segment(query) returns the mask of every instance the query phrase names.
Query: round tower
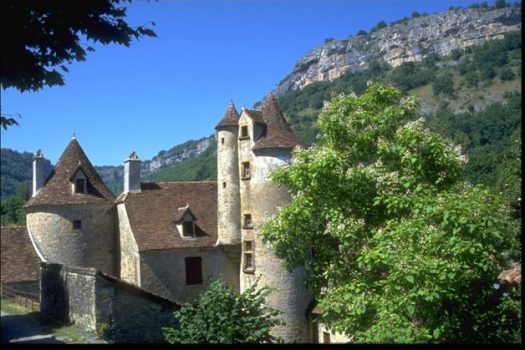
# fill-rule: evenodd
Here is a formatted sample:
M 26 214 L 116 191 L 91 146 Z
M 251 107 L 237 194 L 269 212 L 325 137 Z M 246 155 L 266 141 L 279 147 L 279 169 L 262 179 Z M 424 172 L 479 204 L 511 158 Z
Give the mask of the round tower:
M 240 224 L 240 204 L 239 181 L 238 154 L 237 144 L 238 142 L 238 124 L 239 116 L 232 101 L 230 104 L 223 118 L 216 127 L 217 149 L 217 173 L 218 195 L 218 243 L 220 245 L 239 245 L 241 241 Z
M 245 110 L 241 114 L 239 124 L 241 128 L 246 127 L 249 139 L 239 138 L 239 161 L 241 172 L 241 183 L 240 188 L 241 198 L 242 234 L 242 252 L 240 286 L 241 292 L 245 290 L 259 278 L 258 286 L 266 285 L 274 290 L 266 299 L 269 306 L 283 312 L 284 326 L 275 327 L 272 331 L 275 335 L 282 337 L 285 342 L 311 342 L 307 309 L 312 300 L 312 295 L 304 286 L 304 269 L 297 269 L 291 272 L 287 271 L 283 261 L 275 256 L 270 246 L 264 244 L 259 234 L 260 225 L 291 199 L 287 189 L 273 184 L 270 178 L 273 172 L 290 161 L 292 148 L 298 143 L 286 122 L 275 100 L 270 96 L 263 105 L 262 112 Z
M 71 266 L 86 267 L 93 267 L 111 275 L 118 276 L 117 258 L 116 211 L 114 203 L 115 196 L 104 184 L 77 141 L 73 138 L 58 161 L 42 187 L 26 204 L 27 214 L 27 226 L 29 234 L 40 254 L 47 261 Z

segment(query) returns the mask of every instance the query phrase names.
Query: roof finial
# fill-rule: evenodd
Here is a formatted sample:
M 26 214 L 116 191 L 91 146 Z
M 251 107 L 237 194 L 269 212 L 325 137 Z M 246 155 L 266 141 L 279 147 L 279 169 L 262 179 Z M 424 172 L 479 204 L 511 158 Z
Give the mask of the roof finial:
M 35 153 L 34 157 L 37 158 L 43 158 L 43 154 L 41 150 L 42 149 L 38 149 Z
M 74 132 L 72 136 L 72 139 L 75 140 L 76 138 L 76 133 Z
M 133 152 L 129 154 L 128 159 L 133 160 L 138 160 L 139 158 L 135 151 L 131 151 Z

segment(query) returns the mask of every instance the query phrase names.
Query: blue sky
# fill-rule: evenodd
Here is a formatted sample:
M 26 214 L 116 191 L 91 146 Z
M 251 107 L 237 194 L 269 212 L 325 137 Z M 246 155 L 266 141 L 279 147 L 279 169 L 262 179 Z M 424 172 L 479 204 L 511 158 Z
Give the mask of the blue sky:
M 74 133 L 94 165 L 120 165 L 129 153 L 134 149 L 142 160 L 150 159 L 159 152 L 191 139 L 197 139 L 213 134 L 216 123 L 222 118 L 231 98 L 239 111 L 242 106 L 250 108 L 269 93 L 281 79 L 291 72 L 296 61 L 309 51 L 322 44 L 325 38 L 341 39 L 357 33 L 359 29 L 369 30 L 381 20 L 388 23 L 409 15 L 414 11 L 431 13 L 445 11 L 451 6 L 467 6 L 478 1 L 413 0 L 293 1 L 250 0 L 246 1 L 159 1 L 155 2 L 135 1 L 128 7 L 128 23 L 135 26 L 154 21 L 157 38 L 145 38 L 133 42 L 130 47 L 95 45 L 96 51 L 88 54 L 86 62 L 75 62 L 68 67 L 63 87 L 47 87 L 35 93 L 20 93 L 13 89 L 1 90 L 2 114 L 21 114 L 20 125 L 1 131 L 1 147 L 33 152 L 39 148 L 54 165 Z

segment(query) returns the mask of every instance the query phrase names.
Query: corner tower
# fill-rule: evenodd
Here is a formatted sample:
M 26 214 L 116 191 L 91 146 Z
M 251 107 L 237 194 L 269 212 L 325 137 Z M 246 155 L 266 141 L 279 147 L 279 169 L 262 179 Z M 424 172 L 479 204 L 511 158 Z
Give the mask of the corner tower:
M 117 244 L 116 227 L 116 212 L 114 202 L 115 196 L 105 185 L 80 146 L 77 140 L 73 137 L 40 190 L 26 203 L 27 215 L 27 227 L 29 234 L 40 254 L 46 261 L 80 267 L 93 267 L 107 273 L 118 277 L 118 273 L 116 253 Z
M 217 168 L 218 200 L 218 209 L 217 213 L 218 227 L 218 239 L 217 244 L 224 246 L 233 245 L 239 245 L 241 241 L 239 175 L 238 159 L 239 115 L 235 108 L 233 102 L 230 102 L 227 111 L 222 119 L 215 128 L 216 129 L 217 149 Z
M 271 180 L 271 175 L 276 169 L 289 163 L 292 149 L 299 143 L 286 121 L 273 96 L 269 95 L 265 100 L 261 111 L 243 109 L 239 121 L 240 135 L 238 139 L 242 228 L 242 255 L 240 277 L 240 288 L 242 293 L 260 277 L 259 284 L 268 286 L 275 289 L 267 298 L 268 305 L 283 312 L 282 318 L 287 325 L 276 327 L 271 331 L 288 342 L 310 342 L 309 322 L 306 316 L 308 306 L 312 300 L 311 294 L 304 286 L 304 269 L 298 268 L 291 272 L 287 271 L 283 261 L 277 258 L 269 245 L 265 244 L 260 237 L 260 227 L 269 217 L 277 212 L 279 207 L 289 202 L 290 196 L 287 188 L 275 186 Z

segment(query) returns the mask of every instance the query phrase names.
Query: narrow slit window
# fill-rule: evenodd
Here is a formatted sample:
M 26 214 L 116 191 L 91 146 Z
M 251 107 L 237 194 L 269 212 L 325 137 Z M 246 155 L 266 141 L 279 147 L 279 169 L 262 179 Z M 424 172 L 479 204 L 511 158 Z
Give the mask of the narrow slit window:
M 247 240 L 245 241 L 244 242 L 244 271 L 247 272 L 253 272 L 255 268 L 254 261 L 254 245 L 252 240 Z
M 224 144 L 224 140 L 225 142 L 224 138 L 221 138 L 221 144 Z
M 249 137 L 248 132 L 248 126 L 241 126 L 241 138 L 247 138 Z
M 202 284 L 202 257 L 186 257 L 185 260 L 186 282 L 186 285 L 197 285 Z
M 223 188 L 226 188 L 226 182 L 223 182 L 222 185 Z
M 250 178 L 251 174 L 250 162 L 243 162 L 242 165 L 242 178 L 246 179 L 249 178 Z

